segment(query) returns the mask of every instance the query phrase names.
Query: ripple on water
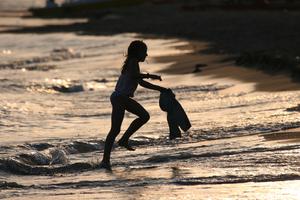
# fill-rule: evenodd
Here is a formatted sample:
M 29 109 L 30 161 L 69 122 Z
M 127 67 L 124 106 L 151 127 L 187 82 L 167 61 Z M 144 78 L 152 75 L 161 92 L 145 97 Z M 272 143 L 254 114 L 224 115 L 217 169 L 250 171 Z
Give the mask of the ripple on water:
M 69 48 L 64 48 L 60 49 L 55 49 L 51 51 L 49 56 L 39 57 L 34 57 L 30 59 L 21 60 L 13 61 L 6 63 L 0 63 L 0 70 L 7 69 L 16 70 L 20 69 L 32 71 L 34 70 L 41 71 L 47 71 L 52 70 L 56 68 L 55 65 L 40 65 L 40 63 L 47 63 L 53 61 L 61 61 L 78 58 L 82 58 L 83 57 L 82 53 L 78 52 L 75 52 L 73 49 Z

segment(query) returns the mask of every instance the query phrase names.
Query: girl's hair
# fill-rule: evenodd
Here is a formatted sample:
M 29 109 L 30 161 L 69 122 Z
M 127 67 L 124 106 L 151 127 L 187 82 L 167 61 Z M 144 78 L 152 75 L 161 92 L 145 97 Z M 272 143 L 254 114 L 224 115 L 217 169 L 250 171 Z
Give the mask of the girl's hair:
M 129 46 L 127 52 L 126 59 L 123 64 L 121 73 L 123 74 L 124 72 L 128 70 L 129 65 L 128 64 L 129 59 L 132 58 L 138 58 L 139 54 L 139 52 L 147 49 L 147 45 L 142 41 L 140 40 L 134 40 L 136 41 L 132 41 Z

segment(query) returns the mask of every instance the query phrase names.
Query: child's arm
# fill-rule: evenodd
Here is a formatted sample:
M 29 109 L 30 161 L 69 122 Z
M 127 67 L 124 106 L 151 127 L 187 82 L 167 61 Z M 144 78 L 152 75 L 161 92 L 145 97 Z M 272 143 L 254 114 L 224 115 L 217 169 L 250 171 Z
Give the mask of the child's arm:
M 139 79 L 149 79 L 158 80 L 162 81 L 161 76 L 156 75 L 147 73 L 148 74 L 140 73 L 139 65 L 137 63 L 133 62 L 129 64 L 131 64 L 132 65 L 131 72 L 134 78 Z
M 168 89 L 163 87 L 156 85 L 152 84 L 142 79 L 147 78 L 157 79 L 161 80 L 161 77 L 156 75 L 148 74 L 144 74 L 140 73 L 139 66 L 137 65 L 136 64 L 133 68 L 133 70 L 131 72 L 134 78 L 135 77 L 137 80 L 139 85 L 145 88 L 155 90 L 162 92 Z
M 149 78 L 154 80 L 158 80 L 162 81 L 162 80 L 161 76 L 147 73 L 147 74 L 140 73 L 140 78 L 145 79 L 143 78 L 149 79 Z
M 152 84 L 142 79 L 139 79 L 138 84 L 139 82 L 139 85 L 145 88 L 154 90 L 162 92 L 168 89 L 157 85 Z

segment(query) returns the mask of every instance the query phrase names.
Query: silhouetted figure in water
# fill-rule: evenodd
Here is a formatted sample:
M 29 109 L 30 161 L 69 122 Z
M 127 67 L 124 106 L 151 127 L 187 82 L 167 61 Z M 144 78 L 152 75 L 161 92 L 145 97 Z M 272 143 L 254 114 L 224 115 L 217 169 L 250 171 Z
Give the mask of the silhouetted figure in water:
M 102 162 L 100 163 L 100 167 L 111 170 L 110 159 L 111 152 L 114 141 L 117 136 L 120 132 L 121 125 L 124 117 L 125 110 L 126 110 L 138 116 L 138 118 L 133 121 L 122 137 L 118 142 L 119 146 L 123 147 L 129 150 L 134 150 L 129 144 L 129 140 L 130 136 L 134 133 L 148 121 L 150 117 L 148 112 L 136 101 L 132 98 L 137 87 L 139 85 L 145 88 L 155 90 L 162 92 L 169 89 L 155 85 L 154 85 L 144 80 L 145 79 L 153 79 L 162 80 L 160 76 L 147 73 L 148 74 L 144 74 L 140 73 L 139 62 L 144 62 L 147 55 L 147 47 L 145 43 L 141 41 L 137 40 L 129 44 L 128 50 L 127 57 L 123 65 L 121 73 L 116 85 L 115 90 L 111 95 L 110 99 L 112 106 L 111 128 L 106 138 L 104 151 L 103 158 Z
M 46 5 L 47 8 L 53 8 L 58 7 L 58 4 L 54 1 L 56 0 L 47 0 Z

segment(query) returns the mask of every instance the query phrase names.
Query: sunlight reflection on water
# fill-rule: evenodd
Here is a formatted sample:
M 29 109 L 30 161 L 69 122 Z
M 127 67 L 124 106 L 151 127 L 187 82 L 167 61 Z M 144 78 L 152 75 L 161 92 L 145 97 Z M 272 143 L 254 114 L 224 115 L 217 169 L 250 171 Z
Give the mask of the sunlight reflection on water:
M 299 127 L 299 113 L 285 110 L 291 106 L 297 105 L 300 95 L 299 91 L 273 92 L 258 92 L 242 88 L 238 91 L 222 92 L 235 87 L 235 83 L 220 83 L 213 79 L 204 83 L 202 75 L 191 74 L 187 75 L 164 75 L 165 80 L 161 84 L 169 84 L 187 112 L 194 127 L 180 139 L 173 141 L 168 140 L 168 128 L 165 114 L 160 111 L 157 101 L 159 94 L 148 90 L 139 89 L 135 98 L 145 106 L 151 115 L 151 120 L 135 136 L 132 142 L 138 149 L 134 152 L 128 152 L 115 145 L 112 160 L 114 169 L 113 173 L 107 173 L 100 169 L 92 169 L 82 172 L 80 167 L 74 172 L 66 166 L 65 173 L 53 171 L 60 166 L 36 165 L 30 160 L 33 164 L 20 169 L 26 176 L 10 171 L 0 172 L 5 181 L 14 182 L 26 186 L 21 189 L 13 188 L 0 193 L 13 199 L 51 198 L 60 199 L 154 199 L 297 199 L 299 195 L 299 164 L 294 160 L 299 160 L 299 143 L 281 142 L 275 137 L 275 141 L 261 137 L 261 134 L 284 129 Z M 109 100 L 122 65 L 126 48 L 130 41 L 141 36 L 134 34 L 125 34 L 110 36 L 80 36 L 68 33 L 38 35 L 22 34 L 17 35 L 3 34 L 0 37 L 4 49 L 8 49 L 13 53 L 9 55 L 2 55 L 1 66 L 5 66 L 0 72 L 0 91 L 2 95 L 0 101 L 1 133 L 0 137 L 1 158 L 15 157 L 21 152 L 30 159 L 30 152 L 40 152 L 38 148 L 60 148 L 66 151 L 70 161 L 81 166 L 87 166 L 91 163 L 99 163 L 103 150 L 104 139 L 110 127 L 111 106 Z M 190 50 L 183 51 L 176 48 L 189 43 L 175 39 L 145 39 L 149 47 L 149 63 L 142 63 L 142 70 L 154 72 L 170 65 L 170 61 L 157 64 L 153 57 L 160 55 L 177 55 L 190 52 Z M 59 55 L 59 59 L 52 54 L 55 49 L 72 49 L 81 56 Z M 133 119 L 134 115 L 126 115 L 122 129 L 123 133 Z M 0 167 L 8 163 L 1 160 Z M 12 160 L 10 167 L 15 166 Z

